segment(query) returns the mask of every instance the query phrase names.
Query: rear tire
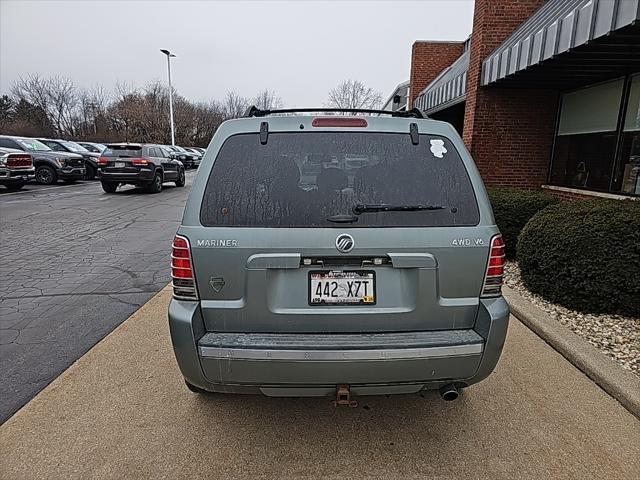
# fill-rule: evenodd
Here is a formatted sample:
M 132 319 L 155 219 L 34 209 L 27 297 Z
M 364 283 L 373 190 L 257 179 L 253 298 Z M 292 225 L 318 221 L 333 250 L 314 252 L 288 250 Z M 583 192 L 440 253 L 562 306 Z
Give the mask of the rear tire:
M 153 194 L 161 192 L 162 188 L 163 178 L 161 173 L 157 172 L 154 177 L 153 181 L 147 186 L 147 192 L 149 193 L 153 193 Z
M 175 185 L 178 187 L 184 187 L 186 182 L 185 171 L 184 169 L 181 169 L 178 174 L 178 180 L 176 180 Z
M 35 177 L 36 182 L 45 185 L 51 185 L 57 183 L 58 177 L 56 172 L 53 168 L 46 165 L 42 165 L 36 168 Z
M 27 183 L 23 182 L 20 182 L 22 183 L 15 183 L 6 185 L 6 188 L 10 191 L 16 191 L 21 189 Z
M 200 388 L 192 384 L 185 380 L 185 384 L 190 391 L 197 394 L 201 395 L 205 395 L 211 393 L 206 390 Z
M 115 193 L 118 186 L 118 183 L 110 182 L 106 182 L 102 181 L 101 184 L 104 191 L 104 192 L 109 193 Z

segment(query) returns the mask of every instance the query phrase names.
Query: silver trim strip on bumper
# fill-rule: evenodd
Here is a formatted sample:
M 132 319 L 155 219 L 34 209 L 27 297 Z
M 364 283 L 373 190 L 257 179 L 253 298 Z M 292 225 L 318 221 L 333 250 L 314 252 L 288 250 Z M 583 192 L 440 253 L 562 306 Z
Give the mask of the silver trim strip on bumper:
M 462 345 L 418 348 L 365 350 L 361 349 L 339 350 L 278 350 L 239 348 L 226 348 L 203 346 L 199 347 L 200 356 L 204 358 L 234 360 L 295 360 L 324 361 L 343 361 L 413 359 L 421 359 L 441 357 L 449 357 L 475 355 L 481 354 L 483 350 L 483 343 Z

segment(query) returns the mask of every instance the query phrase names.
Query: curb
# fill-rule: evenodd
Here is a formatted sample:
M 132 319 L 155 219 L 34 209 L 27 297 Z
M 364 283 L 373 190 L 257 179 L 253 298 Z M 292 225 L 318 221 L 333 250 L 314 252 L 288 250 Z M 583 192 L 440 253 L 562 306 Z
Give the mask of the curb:
M 579 336 L 555 320 L 548 314 L 523 298 L 512 289 L 503 285 L 503 294 L 511 309 L 511 313 L 526 326 L 540 337 L 627 409 L 633 415 L 640 419 L 640 378 L 619 366 L 616 362 Z

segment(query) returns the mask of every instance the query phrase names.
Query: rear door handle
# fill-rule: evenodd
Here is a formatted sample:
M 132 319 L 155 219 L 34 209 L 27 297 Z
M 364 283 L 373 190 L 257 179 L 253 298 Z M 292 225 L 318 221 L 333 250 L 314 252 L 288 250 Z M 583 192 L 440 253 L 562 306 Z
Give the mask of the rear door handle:
M 412 268 L 435 269 L 437 268 L 437 261 L 433 255 L 426 253 L 387 253 L 392 262 L 393 268 Z

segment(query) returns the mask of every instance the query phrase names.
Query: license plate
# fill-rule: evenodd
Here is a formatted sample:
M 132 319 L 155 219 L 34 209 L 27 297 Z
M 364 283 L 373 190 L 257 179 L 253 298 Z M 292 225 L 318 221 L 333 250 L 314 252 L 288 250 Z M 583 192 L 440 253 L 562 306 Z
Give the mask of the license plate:
M 315 271 L 309 272 L 309 305 L 372 305 L 376 304 L 375 272 L 371 271 Z
M 114 166 L 116 167 L 114 168 L 124 168 L 125 166 L 125 162 L 115 162 Z

